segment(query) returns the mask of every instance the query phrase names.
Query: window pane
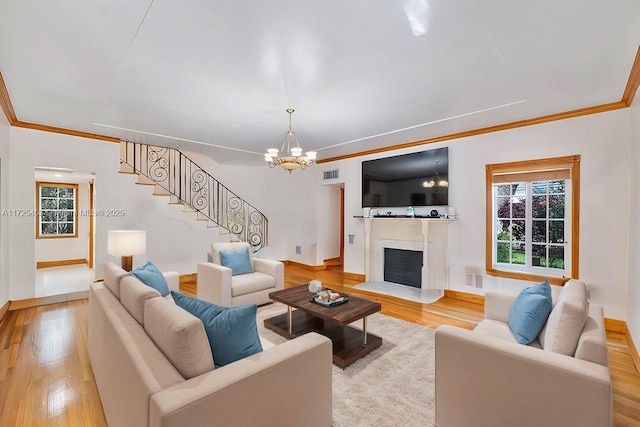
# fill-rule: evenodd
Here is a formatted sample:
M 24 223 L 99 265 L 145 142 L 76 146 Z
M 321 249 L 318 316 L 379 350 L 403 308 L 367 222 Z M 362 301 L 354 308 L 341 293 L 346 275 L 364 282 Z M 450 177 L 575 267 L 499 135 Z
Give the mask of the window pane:
M 549 184 L 549 193 L 565 193 L 565 182 L 564 180 L 560 180 L 558 181 L 550 181 Z
M 512 263 L 515 264 L 520 265 L 524 265 L 525 263 L 525 249 L 524 244 L 520 243 L 516 243 L 512 244 Z
M 56 223 L 43 223 L 41 226 L 41 234 L 46 235 L 55 235 L 57 232 L 57 228 Z
M 546 194 L 547 192 L 547 183 L 546 181 L 542 181 L 540 182 L 533 182 L 532 185 L 532 193 L 535 194 Z
M 523 220 L 516 220 L 512 222 L 512 239 L 515 241 L 524 242 L 526 237 L 525 230 L 525 221 Z
M 546 218 L 547 196 L 544 195 L 540 196 L 532 196 L 532 218 Z
M 538 245 L 534 244 L 532 247 L 532 266 L 546 267 L 546 245 Z
M 565 195 L 549 195 L 549 214 L 550 218 L 565 218 Z
M 74 214 L 73 216 L 73 211 L 58 211 L 57 220 L 60 222 L 73 222 Z
M 564 246 L 557 246 L 553 245 L 549 247 L 549 267 L 557 269 L 564 269 Z
M 47 210 L 45 211 L 41 211 L 40 213 L 42 222 L 50 222 L 56 220 L 55 211 Z
M 513 218 L 525 218 L 526 216 L 526 200 L 523 196 L 523 198 L 512 197 L 512 214 Z
M 57 187 L 41 187 L 41 197 L 57 197 L 58 193 L 58 191 Z
M 73 198 L 74 194 L 74 189 L 72 188 L 59 188 L 59 197 L 64 198 Z
M 526 196 L 526 184 L 524 183 L 519 183 L 515 184 L 512 184 L 512 195 L 519 196 L 523 197 Z
M 532 242 L 543 243 L 547 243 L 547 225 L 546 220 L 532 220 Z
M 497 262 L 504 263 L 509 263 L 510 261 L 509 244 L 507 243 L 498 243 L 497 246 Z
M 507 196 L 511 194 L 510 191 L 510 185 L 497 185 L 497 195 L 500 196 Z
M 74 234 L 73 227 L 73 223 L 59 223 L 58 226 L 58 234 Z
M 498 221 L 497 238 L 499 240 L 505 241 L 509 241 L 510 239 L 510 232 L 509 228 L 510 222 L 509 220 L 500 220 L 502 221 Z
M 510 218 L 511 216 L 511 206 L 510 202 L 511 198 L 509 197 L 498 197 L 497 203 L 498 209 L 498 218 Z
M 564 229 L 565 225 L 564 221 L 549 221 L 549 243 L 564 243 Z
M 60 201 L 59 199 L 58 208 L 61 209 L 73 209 L 74 207 L 74 200 L 72 199 L 61 199 Z
M 41 202 L 41 209 L 57 209 L 57 200 L 55 199 L 42 199 Z

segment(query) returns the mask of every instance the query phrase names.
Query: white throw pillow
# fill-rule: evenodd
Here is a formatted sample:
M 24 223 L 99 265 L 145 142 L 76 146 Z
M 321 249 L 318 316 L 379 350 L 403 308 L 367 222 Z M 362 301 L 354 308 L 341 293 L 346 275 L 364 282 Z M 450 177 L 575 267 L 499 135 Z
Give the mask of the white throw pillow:
M 149 336 L 185 379 L 189 379 L 214 369 L 214 363 L 205 329 L 200 319 L 192 315 L 165 298 L 153 298 L 145 301 L 144 312 L 144 328 Z
M 544 350 L 571 356 L 575 354 L 578 342 L 588 316 L 589 306 L 587 299 L 587 294 L 586 285 L 582 282 L 575 280 L 571 280 L 564 285 L 556 304 L 552 310 L 546 323 L 539 336 L 539 340 L 541 345 Z

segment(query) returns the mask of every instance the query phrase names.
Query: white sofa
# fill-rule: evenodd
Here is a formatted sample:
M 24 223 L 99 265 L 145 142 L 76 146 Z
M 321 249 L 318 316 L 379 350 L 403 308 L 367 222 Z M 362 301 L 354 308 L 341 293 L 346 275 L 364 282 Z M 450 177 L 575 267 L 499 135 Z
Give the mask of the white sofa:
M 226 307 L 230 307 L 253 303 L 259 305 L 270 303 L 269 294 L 274 291 L 284 289 L 284 266 L 283 262 L 254 257 L 250 245 L 245 242 L 218 242 L 212 244 L 212 262 L 197 264 L 197 298 Z M 220 251 L 233 250 L 238 250 L 248 248 L 250 262 L 254 272 L 248 274 L 232 275 L 232 269 L 222 265 L 220 257 Z
M 214 368 L 209 344 L 201 321 L 173 303 L 169 294 L 166 298 L 110 262 L 105 268 L 105 282 L 90 284 L 88 343 L 90 361 L 108 424 L 119 427 L 136 426 L 192 427 L 207 425 L 235 426 L 262 425 L 297 426 L 330 426 L 332 417 L 332 345 L 329 339 L 318 334 L 311 333 L 276 346 L 262 340 L 264 351 L 220 368 Z M 177 275 L 166 274 L 170 287 L 175 290 L 178 284 Z
M 551 427 L 557 426 L 604 427 L 612 424 L 611 382 L 607 362 L 606 339 L 602 306 L 588 303 L 584 283 L 572 280 L 563 287 L 552 286 L 553 309 L 540 336 L 528 345 L 519 344 L 510 329 L 508 322 L 510 309 L 517 296 L 489 291 L 485 296 L 485 318 L 473 331 L 446 325 L 437 327 L 435 341 L 436 427 L 486 426 Z

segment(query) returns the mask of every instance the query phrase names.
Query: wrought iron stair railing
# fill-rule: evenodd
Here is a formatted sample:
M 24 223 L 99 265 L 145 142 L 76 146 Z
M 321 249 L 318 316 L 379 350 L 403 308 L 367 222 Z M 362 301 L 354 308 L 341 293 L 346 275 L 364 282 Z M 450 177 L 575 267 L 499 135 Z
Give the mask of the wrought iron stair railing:
M 126 141 L 121 141 L 120 172 L 137 174 L 146 178 L 142 183 L 155 185 L 156 190 L 154 194 L 168 195 L 171 203 L 181 203 L 189 210 L 197 213 L 198 219 L 208 221 L 237 236 L 239 240 L 249 242 L 255 252 L 267 245 L 268 227 L 268 220 L 260 211 L 231 191 L 180 151 L 176 149 Z

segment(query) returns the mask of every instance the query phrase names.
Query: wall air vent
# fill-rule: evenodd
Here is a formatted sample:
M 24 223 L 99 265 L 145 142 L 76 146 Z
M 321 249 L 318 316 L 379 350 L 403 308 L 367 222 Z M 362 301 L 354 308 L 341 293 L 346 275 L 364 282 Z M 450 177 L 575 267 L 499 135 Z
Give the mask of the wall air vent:
M 326 180 L 333 179 L 337 179 L 339 176 L 339 169 L 334 169 L 336 170 L 329 170 L 323 171 L 324 176 L 323 179 Z

